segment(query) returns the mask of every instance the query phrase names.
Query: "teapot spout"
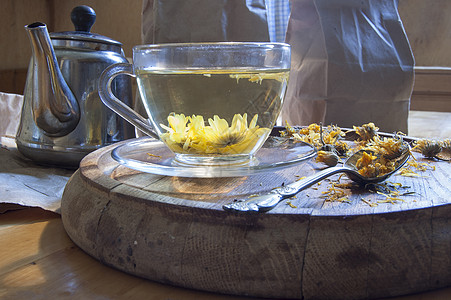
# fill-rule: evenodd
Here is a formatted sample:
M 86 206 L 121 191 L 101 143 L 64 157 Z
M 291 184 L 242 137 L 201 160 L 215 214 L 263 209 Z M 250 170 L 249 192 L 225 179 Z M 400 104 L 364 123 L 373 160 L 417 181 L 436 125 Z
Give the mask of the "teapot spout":
M 33 72 L 27 76 L 32 80 L 27 80 L 26 95 L 30 95 L 31 99 L 32 114 L 35 123 L 47 136 L 57 137 L 66 135 L 74 130 L 80 119 L 80 110 L 78 102 L 63 77 L 57 61 L 47 28 L 46 24 L 38 22 L 25 26 L 25 28 L 30 40 L 32 49 L 32 61 L 29 72 Z

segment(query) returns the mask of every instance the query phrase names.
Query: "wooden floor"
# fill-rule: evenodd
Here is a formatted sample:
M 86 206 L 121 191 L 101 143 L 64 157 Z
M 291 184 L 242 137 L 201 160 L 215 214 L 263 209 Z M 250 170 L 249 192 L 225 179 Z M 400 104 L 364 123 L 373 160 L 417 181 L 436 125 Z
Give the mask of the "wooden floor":
M 410 111 L 408 123 L 409 129 L 408 135 L 414 137 L 436 139 L 451 139 L 451 112 L 442 112 L 420 111 Z
M 257 300 L 256 298 L 236 297 L 189 290 L 156 283 L 128 275 L 103 265 L 86 254 L 72 243 L 65 232 L 59 215 L 37 208 L 28 208 L 23 210 L 11 211 L 0 215 L 0 299 L 6 300 L 35 299 L 160 299 L 187 300 Z M 392 298 L 394 300 L 444 300 L 451 299 L 451 288 L 448 288 L 419 294 Z
M 78 248 L 69 238 L 65 232 L 59 215 L 37 208 L 27 208 L 0 214 L 0 299 L 142 299 L 202 300 L 206 299 L 219 300 L 256 299 L 251 298 L 222 295 L 190 290 L 152 282 L 125 274 L 101 264 Z M 418 112 L 412 111 L 410 117 L 410 128 L 409 135 L 417 137 L 440 138 L 438 139 L 451 138 L 451 113 L 442 113 Z M 451 299 L 451 287 L 449 288 L 413 295 L 391 298 L 398 300 L 443 300 Z

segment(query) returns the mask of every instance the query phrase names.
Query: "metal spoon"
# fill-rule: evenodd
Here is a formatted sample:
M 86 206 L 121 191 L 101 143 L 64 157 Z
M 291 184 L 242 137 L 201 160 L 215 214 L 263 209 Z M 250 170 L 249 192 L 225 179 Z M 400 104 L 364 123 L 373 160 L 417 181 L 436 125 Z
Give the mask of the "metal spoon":
M 332 175 L 339 173 L 345 173 L 349 178 L 355 182 L 363 184 L 376 183 L 382 182 L 396 172 L 408 161 L 410 154 L 410 147 L 407 147 L 409 150 L 405 152 L 396 159 L 396 167 L 393 171 L 380 176 L 370 178 L 362 176 L 357 170 L 356 163 L 362 156 L 364 152 L 373 154 L 373 152 L 368 150 L 360 150 L 349 157 L 341 167 L 331 167 L 323 170 L 314 175 L 272 190 L 268 193 L 260 196 L 250 197 L 245 200 L 236 200 L 233 202 L 223 206 L 223 210 L 243 212 L 265 212 L 270 210 L 275 207 L 278 203 L 284 199 L 292 197 L 301 191 L 322 180 Z

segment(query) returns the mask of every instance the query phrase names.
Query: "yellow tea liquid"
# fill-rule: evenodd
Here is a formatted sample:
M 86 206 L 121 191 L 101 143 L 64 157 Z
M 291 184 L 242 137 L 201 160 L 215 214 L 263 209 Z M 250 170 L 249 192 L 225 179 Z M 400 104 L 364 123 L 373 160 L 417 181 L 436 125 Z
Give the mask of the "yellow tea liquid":
M 263 144 L 275 123 L 282 107 L 282 102 L 287 86 L 289 70 L 220 70 L 216 69 L 208 70 L 178 70 L 174 71 L 152 70 L 141 70 L 136 73 L 141 97 L 151 123 L 159 135 L 175 153 L 193 153 L 201 155 L 210 155 L 251 154 Z M 174 123 L 184 119 L 180 116 L 191 117 L 196 116 L 199 123 L 199 115 L 203 119 L 206 127 L 214 127 L 219 124 L 225 124 L 218 119 L 226 120 L 230 131 L 229 136 L 219 137 L 209 146 L 204 149 L 200 146 L 196 148 L 187 145 L 186 138 L 181 140 L 173 134 L 172 139 L 177 140 L 178 146 L 172 146 L 162 137 L 169 132 L 168 128 L 174 128 Z M 243 142 L 241 135 L 246 131 L 244 127 L 232 128 L 234 117 L 236 124 L 237 115 L 240 122 L 246 121 L 246 126 L 255 126 L 254 128 L 265 129 L 264 136 L 254 140 L 256 145 L 237 147 L 228 152 L 228 149 L 219 149 L 223 146 L 231 146 L 235 142 Z M 194 121 L 186 119 L 187 129 Z M 228 131 L 221 127 L 216 131 Z M 167 119 L 172 115 L 172 123 Z M 230 153 L 236 150 L 243 153 Z M 259 134 L 263 133 L 260 129 Z

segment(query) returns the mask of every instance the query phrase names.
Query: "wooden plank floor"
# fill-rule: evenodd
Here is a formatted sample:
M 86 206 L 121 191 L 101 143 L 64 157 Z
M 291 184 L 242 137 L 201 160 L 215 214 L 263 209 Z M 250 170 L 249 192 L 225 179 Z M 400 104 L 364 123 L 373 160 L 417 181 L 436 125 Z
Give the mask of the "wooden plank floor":
M 79 249 L 69 238 L 65 232 L 59 215 L 37 208 L 28 208 L 6 212 L 0 215 L 0 299 L 142 299 L 163 299 L 186 300 L 196 299 L 229 300 L 256 299 L 251 298 L 222 295 L 184 289 L 152 282 L 126 274 L 103 265 Z M 414 112 L 409 117 L 410 128 L 409 135 L 418 137 L 437 138 L 451 138 L 451 113 Z M 443 300 L 451 299 L 451 287 L 449 288 L 418 294 L 391 298 L 398 300 Z
M 126 274 L 103 265 L 86 254 L 70 241 L 65 232 L 59 215 L 36 208 L 29 208 L 21 210 L 7 212 L 0 216 L 0 299 L 132 299 L 139 299 L 222 300 L 234 300 L 257 299 L 252 298 L 228 296 L 184 289 L 152 282 Z M 394 300 L 440 300 L 451 299 L 451 288 L 418 294 L 392 298 Z
M 451 139 L 451 112 L 442 112 L 420 111 L 410 111 L 409 116 L 408 122 L 409 130 L 408 135 L 415 137 L 423 138 L 438 139 Z

